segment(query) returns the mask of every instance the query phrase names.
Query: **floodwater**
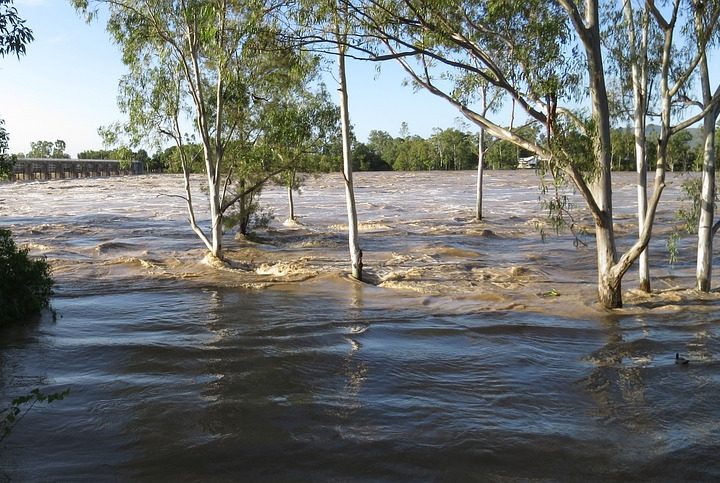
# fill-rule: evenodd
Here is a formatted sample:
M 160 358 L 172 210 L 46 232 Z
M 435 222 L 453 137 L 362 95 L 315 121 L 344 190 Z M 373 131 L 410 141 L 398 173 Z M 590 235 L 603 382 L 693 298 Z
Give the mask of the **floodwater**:
M 580 244 L 569 233 L 539 235 L 544 221 L 536 174 L 530 171 L 486 173 L 484 222 L 473 222 L 474 173 L 362 173 L 355 175 L 362 247 L 370 285 L 348 279 L 346 219 L 341 178 L 337 174 L 308 179 L 296 202 L 298 223 L 287 223 L 286 193 L 279 187 L 268 187 L 261 201 L 276 217 L 252 242 L 225 235 L 231 267 L 215 268 L 203 261 L 204 249 L 187 224 L 180 176 L 160 176 L 67 180 L 0 185 L 0 224 L 13 230 L 16 241 L 51 260 L 58 285 L 52 303 L 58 319 L 47 313 L 31 325 L 0 330 L 0 402 L 39 388 L 46 392 L 71 390 L 67 399 L 33 408 L 0 444 L 0 481 L 545 481 L 720 480 L 720 314 L 720 295 L 693 292 L 693 238 L 681 240 L 679 262 L 669 266 L 665 242 L 676 221 L 683 175 L 670 174 L 651 250 L 654 295 L 637 293 L 633 270 L 624 282 L 626 308 L 608 312 L 595 304 L 595 258 L 590 221 L 584 209 L 574 213 Z M 615 207 L 620 249 L 629 247 L 635 235 L 633 174 L 615 174 Z M 677 351 L 692 361 L 687 366 L 673 363 Z

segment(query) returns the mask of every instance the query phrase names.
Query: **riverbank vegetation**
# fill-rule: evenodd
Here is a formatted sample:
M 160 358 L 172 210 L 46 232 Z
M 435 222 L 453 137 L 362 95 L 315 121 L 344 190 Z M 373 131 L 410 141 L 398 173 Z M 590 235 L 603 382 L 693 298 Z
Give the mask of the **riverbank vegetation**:
M 53 283 L 50 267 L 45 259 L 31 259 L 28 255 L 28 250 L 15 245 L 10 230 L 0 228 L 0 325 L 23 320 L 38 313 L 49 304 Z M 18 57 L 26 52 L 25 45 L 33 40 L 33 35 L 9 0 L 0 0 L 0 58 L 12 53 Z M 7 179 L 13 167 L 14 157 L 8 154 L 8 134 L 3 125 L 4 121 L 0 118 L 0 180 Z
M 36 259 L 29 258 L 27 248 L 18 248 L 14 242 L 10 230 L 0 229 L 0 326 L 11 322 L 23 320 L 37 314 L 49 305 L 53 283 L 50 266 L 44 258 Z

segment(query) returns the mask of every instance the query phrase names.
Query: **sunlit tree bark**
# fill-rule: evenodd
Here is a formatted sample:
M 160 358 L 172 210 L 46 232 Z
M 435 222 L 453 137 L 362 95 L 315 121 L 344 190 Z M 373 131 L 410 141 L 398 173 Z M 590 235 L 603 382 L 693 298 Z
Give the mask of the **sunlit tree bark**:
M 702 181 L 700 197 L 700 213 L 698 227 L 698 236 L 696 278 L 697 289 L 704 292 L 709 292 L 712 284 L 712 264 L 713 236 L 720 225 L 713 226 L 714 220 L 716 187 L 715 183 L 716 169 L 716 153 L 715 138 L 717 117 L 720 113 L 720 104 L 716 104 L 707 113 L 703 120 L 703 158 Z M 713 98 L 717 97 L 720 90 L 720 83 L 713 94 L 710 81 L 710 72 L 707 55 L 704 48 L 701 53 L 700 64 L 700 82 L 702 90 L 702 102 L 701 107 L 705 108 L 713 105 Z M 702 1 L 693 0 L 695 20 L 695 35 L 699 45 L 702 49 L 702 41 L 713 33 L 708 31 L 707 22 L 711 22 L 712 18 L 708 19 L 706 15 L 711 14 Z
M 337 59 L 338 71 L 341 123 L 342 138 L 343 170 L 347 213 L 348 217 L 348 235 L 352 277 L 358 280 L 363 281 L 363 269 L 362 252 L 359 245 L 358 222 L 353 183 L 353 169 L 351 155 L 351 147 L 349 113 L 346 71 L 346 55 L 347 35 L 342 25 L 348 18 L 346 6 L 341 3 L 336 20 Z

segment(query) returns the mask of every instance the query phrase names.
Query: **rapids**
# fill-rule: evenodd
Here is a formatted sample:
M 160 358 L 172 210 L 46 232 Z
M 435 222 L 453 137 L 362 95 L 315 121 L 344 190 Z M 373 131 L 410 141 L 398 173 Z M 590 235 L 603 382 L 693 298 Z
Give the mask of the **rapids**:
M 0 226 L 12 228 L 16 242 L 51 261 L 57 284 L 52 304 L 58 319 L 48 313 L 27 326 L 0 329 L 0 401 L 4 404 L 36 387 L 49 392 L 71 389 L 67 399 L 33 408 L 0 445 L 0 480 L 29 481 L 332 481 L 719 480 L 720 422 L 719 295 L 694 293 L 693 238 L 681 239 L 679 260 L 670 266 L 665 244 L 677 221 L 683 175 L 670 172 L 651 246 L 653 295 L 639 293 L 633 268 L 624 280 L 625 309 L 606 311 L 595 304 L 595 254 L 589 216 L 575 193 L 564 192 L 579 209 L 572 214 L 579 242 L 569 233 L 555 234 L 546 222 L 534 171 L 490 172 L 485 175 L 484 221 L 473 222 L 474 172 L 357 173 L 355 183 L 367 285 L 349 279 L 345 208 L 340 174 L 309 177 L 296 201 L 297 222 L 288 223 L 285 189 L 269 186 L 260 200 L 275 218 L 250 241 L 225 233 L 229 267 L 213 267 L 204 260 L 204 248 L 187 224 L 181 177 L 168 175 L 0 184 Z M 615 213 L 619 249 L 628 248 L 636 235 L 634 174 L 614 173 Z M 673 363 L 676 351 L 692 360 L 686 367 Z M 198 186 L 193 197 L 201 207 L 205 196 Z

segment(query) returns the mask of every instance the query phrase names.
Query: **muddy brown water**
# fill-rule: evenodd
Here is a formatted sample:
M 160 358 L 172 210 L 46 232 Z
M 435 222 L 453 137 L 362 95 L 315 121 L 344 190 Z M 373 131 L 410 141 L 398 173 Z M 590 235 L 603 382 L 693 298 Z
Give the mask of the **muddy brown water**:
M 346 217 L 340 176 L 309 177 L 297 201 L 298 223 L 288 223 L 284 189 L 270 186 L 261 201 L 276 217 L 254 242 L 225 236 L 231 267 L 217 268 L 204 263 L 202 246 L 188 227 L 180 194 L 183 182 L 175 175 L 0 184 L 0 224 L 13 230 L 17 241 L 51 260 L 57 282 L 54 321 L 49 312 L 31 325 L 0 330 L 0 400 L 6 402 L 37 387 L 49 392 L 71 389 L 67 399 L 33 408 L 0 445 L 0 480 L 25 481 L 540 481 L 716 480 L 720 478 L 719 295 L 693 293 L 693 238 L 681 240 L 679 261 L 669 266 L 665 243 L 676 221 L 683 175 L 670 173 L 651 250 L 654 295 L 637 293 L 634 268 L 624 282 L 626 308 L 610 312 L 595 305 L 595 256 L 592 236 L 583 234 L 577 247 L 569 233 L 541 237 L 537 227 L 544 223 L 536 174 L 531 171 L 487 172 L 483 223 L 473 222 L 474 173 L 360 173 L 355 176 L 362 246 L 371 285 L 354 282 L 347 277 Z M 615 173 L 615 209 L 620 248 L 628 248 L 635 233 L 633 173 Z M 585 210 L 574 214 L 577 229 L 592 229 Z M 676 351 L 692 360 L 686 367 L 673 363 Z

